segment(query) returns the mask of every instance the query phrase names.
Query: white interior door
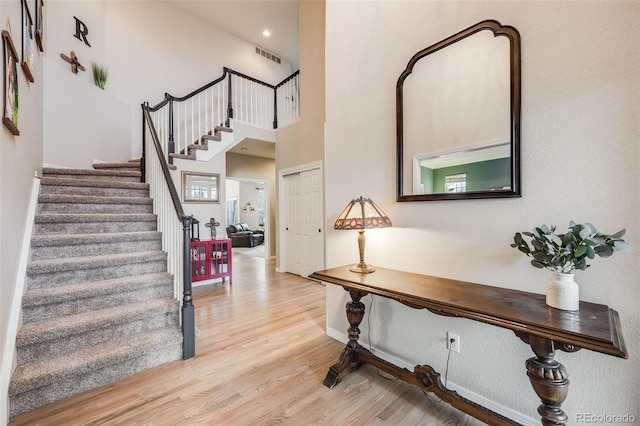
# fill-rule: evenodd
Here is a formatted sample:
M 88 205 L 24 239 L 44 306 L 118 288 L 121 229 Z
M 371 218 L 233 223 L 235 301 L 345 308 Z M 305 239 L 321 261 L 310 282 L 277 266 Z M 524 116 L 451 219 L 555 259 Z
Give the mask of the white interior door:
M 287 271 L 304 276 L 324 268 L 322 184 L 321 170 L 318 168 L 285 176 L 286 200 L 286 263 Z
M 286 194 L 286 257 L 286 268 L 288 272 L 302 275 L 302 252 L 303 248 L 302 221 L 301 213 L 302 207 L 301 177 L 299 173 L 289 175 L 285 176 Z

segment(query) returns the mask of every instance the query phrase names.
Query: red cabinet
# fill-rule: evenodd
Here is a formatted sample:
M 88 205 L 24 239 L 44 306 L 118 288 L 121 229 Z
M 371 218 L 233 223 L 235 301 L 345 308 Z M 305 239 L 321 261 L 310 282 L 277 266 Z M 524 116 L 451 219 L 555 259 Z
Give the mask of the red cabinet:
M 228 276 L 230 285 L 232 281 L 232 262 L 231 239 L 221 239 L 219 240 L 197 241 L 191 241 L 191 258 L 192 282 L 222 278 L 223 283 Z

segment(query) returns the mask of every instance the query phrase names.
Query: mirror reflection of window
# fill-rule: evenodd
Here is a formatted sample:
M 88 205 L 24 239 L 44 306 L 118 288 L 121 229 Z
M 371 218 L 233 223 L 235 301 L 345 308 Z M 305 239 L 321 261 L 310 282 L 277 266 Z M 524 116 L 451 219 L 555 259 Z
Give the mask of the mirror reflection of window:
M 199 199 L 206 199 L 208 196 L 208 190 L 206 187 L 202 186 L 193 185 L 190 189 L 190 198 Z
M 217 174 L 202 173 L 198 172 L 190 172 L 182 171 L 183 195 L 183 202 L 219 202 L 219 175 Z
M 466 180 L 467 176 L 465 172 L 464 174 L 460 174 L 445 176 L 444 184 L 444 193 L 466 192 Z
M 234 197 L 227 198 L 226 203 L 226 226 L 229 226 L 230 224 L 234 224 L 239 222 L 238 199 L 235 195 Z
M 259 227 L 264 227 L 265 223 L 265 193 L 264 188 L 257 188 L 258 190 L 258 223 Z

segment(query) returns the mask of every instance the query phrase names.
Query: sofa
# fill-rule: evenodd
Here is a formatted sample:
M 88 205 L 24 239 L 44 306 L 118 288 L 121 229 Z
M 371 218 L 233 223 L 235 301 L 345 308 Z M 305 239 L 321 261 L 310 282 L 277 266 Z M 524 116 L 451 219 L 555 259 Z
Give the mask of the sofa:
M 246 223 L 238 223 L 227 226 L 226 230 L 228 239 L 231 239 L 232 247 L 253 247 L 264 243 L 264 230 L 261 229 L 257 230 L 251 230 Z

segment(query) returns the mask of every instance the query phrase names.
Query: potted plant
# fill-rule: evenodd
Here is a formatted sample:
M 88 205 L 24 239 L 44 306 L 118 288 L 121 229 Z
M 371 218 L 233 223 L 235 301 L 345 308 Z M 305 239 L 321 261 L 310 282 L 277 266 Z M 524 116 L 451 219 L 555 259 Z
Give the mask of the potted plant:
M 579 224 L 571 221 L 569 225 L 569 231 L 563 234 L 555 234 L 555 226 L 549 227 L 545 225 L 534 228 L 532 232 L 517 232 L 514 237 L 514 242 L 511 247 L 516 248 L 532 258 L 531 263 L 534 267 L 547 269 L 553 272 L 547 286 L 546 302 L 549 306 L 565 310 L 579 310 L 579 294 L 578 287 L 573 278 L 575 270 L 585 270 L 590 266 L 588 262 L 597 256 L 605 258 L 610 256 L 617 251 L 630 251 L 632 246 L 622 239 L 627 230 L 623 229 L 611 235 L 600 233 L 591 223 Z M 523 236 L 530 237 L 530 246 Z
M 92 68 L 95 85 L 99 87 L 104 90 L 108 76 L 108 69 L 92 61 Z

